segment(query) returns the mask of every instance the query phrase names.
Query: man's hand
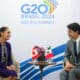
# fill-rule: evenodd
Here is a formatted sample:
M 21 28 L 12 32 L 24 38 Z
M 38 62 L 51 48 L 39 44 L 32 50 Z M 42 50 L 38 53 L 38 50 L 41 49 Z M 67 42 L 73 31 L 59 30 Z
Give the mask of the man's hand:
M 73 66 L 69 61 L 67 61 L 65 66 L 64 69 L 64 70 L 69 71 L 73 68 L 74 68 L 74 64 Z

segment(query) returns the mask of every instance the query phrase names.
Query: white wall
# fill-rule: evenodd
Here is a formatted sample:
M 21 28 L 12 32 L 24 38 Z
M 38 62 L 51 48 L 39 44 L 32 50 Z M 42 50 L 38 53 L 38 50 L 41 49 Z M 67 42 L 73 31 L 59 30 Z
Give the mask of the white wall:
M 12 36 L 10 42 L 11 40 L 13 51 L 13 52 L 16 56 L 17 59 L 21 62 L 31 57 L 31 50 L 34 45 L 39 45 L 45 47 L 49 46 L 50 44 L 53 48 L 55 47 L 65 43 L 68 38 L 67 36 L 67 32 L 66 25 L 72 22 L 79 22 L 80 24 L 80 9 L 79 11 L 80 4 L 79 6 L 80 0 L 56 0 L 58 1 L 58 5 L 54 12 L 53 11 L 54 17 L 54 23 L 52 24 L 21 24 L 20 21 L 21 20 L 20 15 L 20 8 L 21 4 L 23 4 L 25 2 L 30 3 L 30 1 L 34 3 L 40 4 L 39 3 L 43 1 L 41 0 L 42 1 L 38 0 L 29 0 L 31 1 L 27 0 L 0 0 L 0 26 L 6 25 L 10 27 L 12 32 Z

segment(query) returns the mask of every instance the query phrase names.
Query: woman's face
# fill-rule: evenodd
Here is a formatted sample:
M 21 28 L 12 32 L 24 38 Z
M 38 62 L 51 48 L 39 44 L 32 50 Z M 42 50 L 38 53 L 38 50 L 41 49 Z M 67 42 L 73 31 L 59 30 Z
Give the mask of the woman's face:
M 1 36 L 4 38 L 2 39 L 9 40 L 10 36 L 11 38 L 11 33 L 9 29 L 8 28 L 3 32 L 2 31 Z

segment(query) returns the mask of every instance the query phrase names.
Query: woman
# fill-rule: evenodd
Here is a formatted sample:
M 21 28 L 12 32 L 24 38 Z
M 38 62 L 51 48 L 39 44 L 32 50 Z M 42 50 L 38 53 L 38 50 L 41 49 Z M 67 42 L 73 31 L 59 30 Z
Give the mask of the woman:
M 9 42 L 6 41 L 9 40 L 10 36 L 11 36 L 11 32 L 10 32 L 9 28 L 4 26 L 5 27 L 1 27 L 0 30 L 0 77 L 1 75 L 4 79 L 5 80 L 16 80 L 17 75 L 15 67 L 13 64 L 12 58 L 11 55 L 12 55 L 11 52 L 12 54 L 11 50 L 11 46 Z

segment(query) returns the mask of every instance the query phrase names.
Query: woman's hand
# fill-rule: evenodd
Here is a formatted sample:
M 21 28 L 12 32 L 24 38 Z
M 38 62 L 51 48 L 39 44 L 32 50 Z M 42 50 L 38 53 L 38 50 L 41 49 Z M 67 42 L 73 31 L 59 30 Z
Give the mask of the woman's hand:
M 9 66 L 7 66 L 8 71 L 9 70 L 11 70 L 13 69 Z
M 7 66 L 8 71 L 9 70 L 13 70 L 16 71 L 16 69 L 14 65 L 9 65 L 11 66 Z

